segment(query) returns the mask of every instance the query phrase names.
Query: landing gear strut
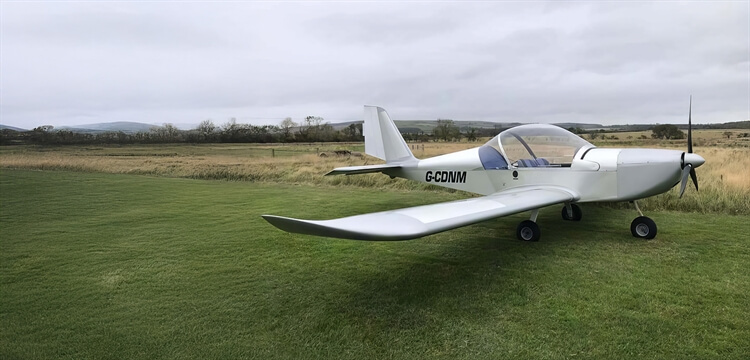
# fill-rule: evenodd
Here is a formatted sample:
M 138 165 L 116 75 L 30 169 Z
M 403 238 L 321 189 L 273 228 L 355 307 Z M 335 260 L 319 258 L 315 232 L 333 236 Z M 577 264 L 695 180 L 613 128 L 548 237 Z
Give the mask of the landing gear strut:
M 645 239 L 652 239 L 656 236 L 657 232 L 657 227 L 654 221 L 648 217 L 644 216 L 638 205 L 636 201 L 633 201 L 633 203 L 640 216 L 634 219 L 631 224 L 631 232 L 634 237 Z
M 575 204 L 566 203 L 562 210 L 562 219 L 569 221 L 580 221 L 582 217 L 582 212 L 579 206 Z

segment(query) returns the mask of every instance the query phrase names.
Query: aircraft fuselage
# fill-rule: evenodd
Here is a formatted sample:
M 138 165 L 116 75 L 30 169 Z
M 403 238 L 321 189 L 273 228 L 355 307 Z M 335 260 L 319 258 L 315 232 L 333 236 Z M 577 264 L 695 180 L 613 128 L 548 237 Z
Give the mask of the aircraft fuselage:
M 679 183 L 681 175 L 683 151 L 656 149 L 603 149 L 592 147 L 580 149 L 569 166 L 521 167 L 510 164 L 507 169 L 485 169 L 479 159 L 478 147 L 454 153 L 421 160 L 413 167 L 388 171 L 389 175 L 449 188 L 487 195 L 518 187 L 533 185 L 558 186 L 576 191 L 580 196 L 579 202 L 636 200 L 665 192 Z

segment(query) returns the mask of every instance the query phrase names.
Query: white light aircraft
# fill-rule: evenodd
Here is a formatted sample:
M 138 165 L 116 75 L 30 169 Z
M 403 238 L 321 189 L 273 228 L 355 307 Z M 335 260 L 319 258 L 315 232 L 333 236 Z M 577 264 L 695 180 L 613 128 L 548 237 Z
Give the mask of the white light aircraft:
M 384 160 L 385 164 L 336 168 L 325 175 L 347 175 L 379 173 L 483 195 L 475 198 L 359 215 L 329 220 L 303 220 L 271 215 L 262 215 L 268 222 L 287 232 L 359 240 L 403 240 L 417 238 L 495 218 L 531 210 L 530 219 L 518 224 L 516 235 L 522 241 L 539 241 L 541 233 L 536 221 L 539 209 L 562 203 L 562 219 L 579 222 L 583 215 L 577 203 L 631 201 L 639 214 L 631 223 L 631 234 L 637 238 L 654 239 L 658 230 L 653 220 L 643 215 L 636 200 L 663 193 L 680 183 L 680 198 L 684 192 L 689 175 L 698 190 L 695 169 L 706 161 L 692 151 L 691 107 L 690 103 L 687 152 L 663 149 L 615 148 L 599 148 L 568 131 L 557 126 L 540 124 L 522 125 L 505 130 L 480 147 L 420 160 L 414 157 L 399 131 L 384 109 L 365 105 L 364 129 L 365 153 Z

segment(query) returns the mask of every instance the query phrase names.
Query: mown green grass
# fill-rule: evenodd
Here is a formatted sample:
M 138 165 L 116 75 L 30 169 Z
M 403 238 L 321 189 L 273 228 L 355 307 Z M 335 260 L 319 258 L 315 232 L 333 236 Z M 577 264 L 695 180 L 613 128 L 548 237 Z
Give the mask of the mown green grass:
M 542 242 L 525 244 L 514 239 L 515 225 L 528 214 L 494 220 L 408 242 L 373 243 L 290 235 L 274 229 L 259 217 L 265 213 L 307 218 L 328 218 L 449 200 L 463 196 L 455 193 L 302 186 L 85 173 L 3 170 L 0 174 L 0 358 L 491 358 L 688 358 L 745 359 L 750 352 L 750 273 L 750 222 L 740 216 L 645 211 L 659 224 L 659 235 L 655 241 L 636 240 L 628 233 L 634 211 L 583 206 L 584 218 L 579 224 L 561 221 L 558 207 L 543 209 L 538 220 L 543 233 Z

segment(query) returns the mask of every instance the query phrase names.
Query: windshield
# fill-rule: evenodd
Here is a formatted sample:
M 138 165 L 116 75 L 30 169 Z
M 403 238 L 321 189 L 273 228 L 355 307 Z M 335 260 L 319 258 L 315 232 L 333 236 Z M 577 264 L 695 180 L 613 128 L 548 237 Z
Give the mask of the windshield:
M 520 167 L 569 166 L 577 151 L 583 147 L 594 147 L 590 143 L 572 133 L 557 126 L 540 124 L 518 126 L 502 132 L 486 144 L 505 154 L 511 164 Z

